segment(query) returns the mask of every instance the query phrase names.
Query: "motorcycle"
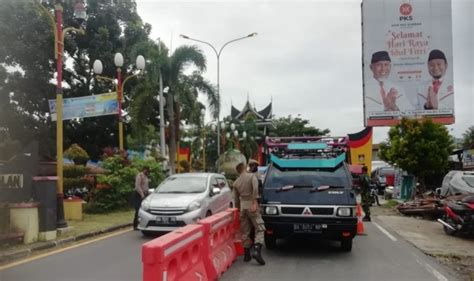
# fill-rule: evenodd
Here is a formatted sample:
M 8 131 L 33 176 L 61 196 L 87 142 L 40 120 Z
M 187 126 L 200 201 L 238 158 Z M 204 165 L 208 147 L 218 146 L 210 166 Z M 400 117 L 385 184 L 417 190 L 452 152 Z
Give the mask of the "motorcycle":
M 381 206 L 380 202 L 379 201 L 378 193 L 378 189 L 377 185 L 372 183 L 371 185 L 370 183 L 370 194 L 371 202 L 370 206 L 371 206 L 375 203 L 378 205 L 376 206 Z
M 465 197 L 464 199 L 455 202 L 449 201 L 445 204 L 444 209 L 445 213 L 442 218 L 437 221 L 442 224 L 444 229 L 445 233 L 449 235 L 454 235 L 459 232 L 471 234 L 474 234 L 474 195 Z

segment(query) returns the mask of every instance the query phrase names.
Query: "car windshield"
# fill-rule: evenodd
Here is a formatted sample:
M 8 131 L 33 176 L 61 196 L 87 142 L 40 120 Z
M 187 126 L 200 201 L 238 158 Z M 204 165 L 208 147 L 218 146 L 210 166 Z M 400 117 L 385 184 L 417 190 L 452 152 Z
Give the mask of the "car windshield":
M 294 186 L 295 188 L 304 187 L 317 187 L 321 186 L 342 187 L 350 188 L 351 184 L 351 180 L 343 166 L 340 167 L 334 171 L 299 170 L 287 170 L 283 171 L 273 166 L 269 172 L 264 184 L 264 188 L 280 188 L 284 186 Z
M 207 178 L 203 177 L 170 177 L 162 183 L 155 191 L 157 193 L 201 193 L 205 191 L 207 186 Z

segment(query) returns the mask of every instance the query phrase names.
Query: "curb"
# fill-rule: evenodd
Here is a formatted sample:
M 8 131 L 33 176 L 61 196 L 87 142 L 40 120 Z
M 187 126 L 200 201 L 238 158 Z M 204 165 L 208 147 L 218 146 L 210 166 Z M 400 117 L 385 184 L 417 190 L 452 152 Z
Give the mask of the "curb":
M 96 236 L 107 233 L 113 232 L 124 228 L 131 227 L 133 223 L 126 223 L 124 224 L 116 225 L 111 227 L 74 236 L 53 241 L 42 242 L 31 245 L 26 249 L 17 250 L 9 251 L 0 254 L 0 264 L 4 264 L 28 257 L 38 251 L 50 249 L 62 246 L 69 243 L 76 242 Z

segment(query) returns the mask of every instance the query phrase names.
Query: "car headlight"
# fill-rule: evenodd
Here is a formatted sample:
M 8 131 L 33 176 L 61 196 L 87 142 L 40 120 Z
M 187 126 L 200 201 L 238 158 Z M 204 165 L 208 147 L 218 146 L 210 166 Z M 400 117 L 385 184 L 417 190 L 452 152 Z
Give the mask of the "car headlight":
M 278 214 L 278 210 L 276 206 L 266 206 L 265 209 L 265 214 L 270 215 L 276 215 Z
M 141 204 L 141 208 L 145 211 L 147 211 L 151 208 L 150 207 L 151 200 L 148 199 L 149 197 L 147 199 L 143 200 Z
M 352 214 L 352 209 L 348 207 L 339 207 L 337 211 L 337 215 L 343 217 L 350 217 Z
M 188 207 L 188 211 L 190 212 L 198 209 L 201 207 L 201 203 L 197 201 L 192 202 Z

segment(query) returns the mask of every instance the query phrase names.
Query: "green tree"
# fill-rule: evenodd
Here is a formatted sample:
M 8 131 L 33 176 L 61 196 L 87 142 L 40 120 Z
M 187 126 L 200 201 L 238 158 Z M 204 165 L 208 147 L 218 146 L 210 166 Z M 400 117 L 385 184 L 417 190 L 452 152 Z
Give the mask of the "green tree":
M 136 89 L 131 112 L 135 129 L 140 131 L 144 120 L 156 120 L 158 113 L 151 106 L 156 98 L 156 89 L 158 89 L 159 75 L 161 70 L 164 87 L 168 87 L 167 99 L 166 100 L 167 116 L 169 120 L 169 150 L 171 170 L 175 169 L 175 157 L 177 149 L 176 145 L 180 138 L 181 121 L 185 121 L 189 124 L 199 125 L 201 116 L 201 109 L 205 108 L 201 103 L 197 101 L 198 94 L 204 94 L 207 98 L 212 116 L 216 117 L 217 111 L 217 95 L 213 86 L 202 77 L 202 73 L 206 68 L 206 60 L 201 50 L 194 46 L 179 46 L 171 55 L 163 42 L 159 47 L 156 42 L 148 41 L 137 46 L 137 49 L 149 57 L 151 62 L 148 68 L 147 82 L 142 86 L 149 89 Z M 198 69 L 190 74 L 186 72 L 191 65 Z
M 48 99 L 55 99 L 55 84 L 53 80 L 56 70 L 54 58 L 54 39 L 53 32 L 47 17 L 38 6 L 38 1 L 24 1 L 6 0 L 0 2 L 0 40 L 3 42 L 0 47 L 0 127 L 7 128 L 12 138 L 19 140 L 24 144 L 34 139 L 39 141 L 42 158 L 55 158 L 55 124 L 49 120 Z M 67 34 L 65 42 L 65 67 L 63 73 L 64 97 L 68 98 L 103 93 L 115 89 L 108 83 L 101 82 L 95 79 L 92 70 L 92 64 L 95 59 L 101 59 L 104 65 L 104 76 L 115 77 L 113 57 L 116 52 L 122 52 L 128 64 L 135 61 L 131 54 L 136 44 L 147 39 L 152 26 L 142 22 L 136 11 L 136 4 L 134 0 L 111 1 L 97 0 L 87 2 L 86 35 Z M 68 147 L 71 143 L 78 143 L 88 151 L 95 160 L 100 153 L 101 148 L 118 143 L 117 132 L 117 119 L 114 115 L 101 117 L 64 121 L 64 146 Z M 67 0 L 64 5 L 64 26 L 76 26 L 77 24 L 73 18 L 73 4 Z M 122 71 L 124 76 L 134 73 L 134 69 L 124 67 Z M 137 84 L 131 80 L 124 89 L 126 93 Z M 53 7 L 50 1 L 44 6 L 52 13 Z M 124 103 L 124 108 L 126 111 L 129 103 Z
M 291 115 L 287 117 L 281 117 L 275 120 L 274 122 L 276 126 L 275 130 L 270 133 L 274 136 L 286 137 L 307 136 L 322 136 L 330 133 L 329 129 L 322 130 L 309 125 L 308 127 L 309 121 L 296 116 L 296 118 Z
M 474 148 L 474 126 L 470 126 L 463 135 L 462 143 L 463 147 L 463 148 L 467 148 L 470 149 Z
M 419 121 L 415 120 L 403 119 L 400 124 L 391 128 L 388 134 L 389 137 L 387 141 L 381 143 L 379 155 L 381 159 L 393 165 L 395 165 L 418 178 L 420 185 L 420 192 L 425 191 L 425 182 L 427 178 L 446 173 L 448 169 L 448 158 L 452 151 L 453 147 L 453 142 L 446 127 L 442 125 L 434 123 L 430 120 Z

